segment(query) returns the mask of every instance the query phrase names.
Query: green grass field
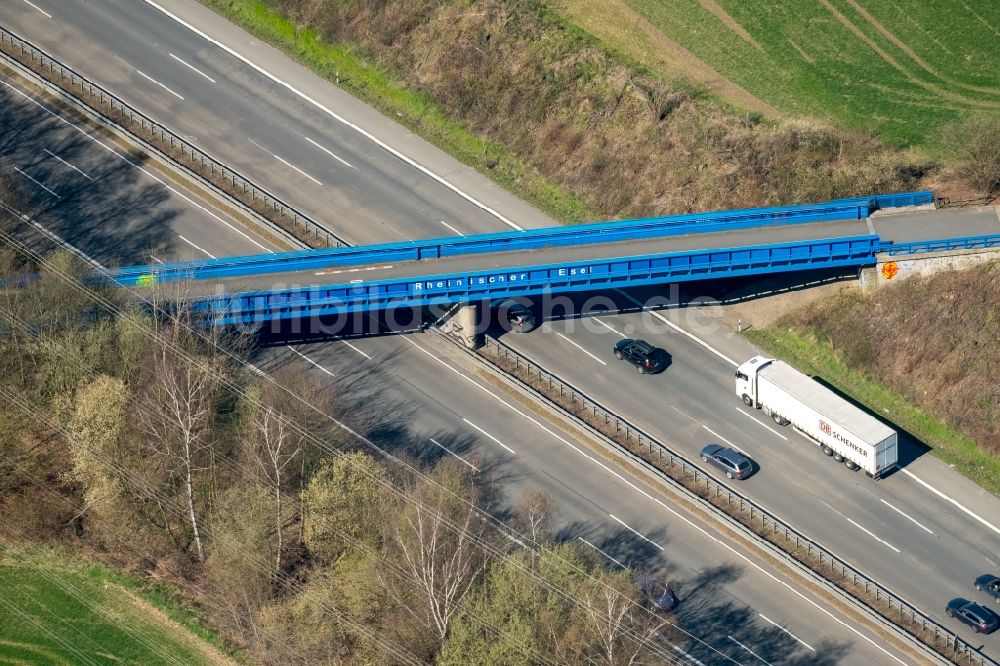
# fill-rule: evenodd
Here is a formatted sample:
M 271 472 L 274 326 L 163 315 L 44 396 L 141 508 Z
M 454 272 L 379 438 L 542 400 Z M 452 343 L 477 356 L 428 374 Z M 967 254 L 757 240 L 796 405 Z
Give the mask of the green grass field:
M 0 546 L 0 665 L 44 664 L 49 665 L 89 663 L 104 664 L 199 664 L 232 663 L 228 657 L 210 642 L 212 638 L 203 628 L 198 636 L 188 627 L 193 618 L 157 593 L 138 592 L 135 582 L 100 565 L 82 565 L 41 547 Z
M 869 130 L 885 140 L 902 145 L 937 146 L 940 128 L 970 113 L 1000 114 L 1000 2 L 973 2 L 966 0 L 778 0 L 766 3 L 740 0 L 625 0 L 626 4 L 665 34 L 722 74 L 757 97 L 790 114 L 821 117 L 845 126 Z

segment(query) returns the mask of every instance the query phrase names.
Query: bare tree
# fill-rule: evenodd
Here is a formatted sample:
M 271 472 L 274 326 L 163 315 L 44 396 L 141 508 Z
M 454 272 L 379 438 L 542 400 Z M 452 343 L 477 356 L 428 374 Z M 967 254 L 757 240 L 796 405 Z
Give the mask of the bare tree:
M 537 542 L 540 535 L 546 529 L 557 512 L 558 508 L 551 495 L 541 489 L 531 489 L 520 496 L 514 507 L 516 524 L 529 532 L 532 541 Z
M 210 434 L 217 377 L 212 366 L 213 360 L 202 357 L 182 358 L 170 342 L 177 338 L 178 326 L 174 325 L 162 333 L 162 338 L 154 350 L 152 385 L 141 407 L 139 417 L 142 429 L 148 434 L 154 453 L 166 459 L 171 475 L 179 475 L 186 497 L 187 508 L 198 559 L 205 560 L 195 496 L 195 476 L 208 468 L 202 465 L 212 445 Z
M 379 573 L 388 594 L 426 628 L 434 632 L 438 640 L 443 640 L 465 596 L 488 564 L 488 559 L 481 545 L 484 529 L 475 506 L 476 500 L 473 487 L 466 474 L 450 461 L 443 461 L 431 474 L 431 481 L 425 481 L 410 493 L 414 501 L 402 509 L 390 529 L 387 553 L 404 573 L 396 576 Z
M 293 426 L 291 419 L 270 404 L 263 404 L 255 415 L 253 426 L 256 436 L 248 438 L 250 454 L 274 495 L 276 515 L 275 519 L 276 539 L 275 574 L 280 573 L 283 544 L 283 489 L 286 483 L 285 468 L 296 458 L 300 451 L 301 432 Z
M 644 658 L 655 654 L 652 643 L 660 631 L 668 624 L 667 620 L 654 615 L 641 605 L 637 587 L 628 577 L 627 572 L 621 572 L 598 581 L 582 581 L 582 593 L 577 596 L 579 603 L 579 612 L 583 618 L 583 623 L 592 635 L 598 658 L 609 666 L 629 666 L 643 662 Z

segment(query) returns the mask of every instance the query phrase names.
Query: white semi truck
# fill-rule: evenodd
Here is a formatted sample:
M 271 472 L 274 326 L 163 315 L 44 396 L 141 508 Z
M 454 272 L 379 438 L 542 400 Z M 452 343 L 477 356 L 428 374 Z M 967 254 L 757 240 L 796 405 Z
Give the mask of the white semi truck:
M 779 425 L 791 425 L 801 433 L 818 444 L 822 451 L 853 470 L 861 469 L 877 480 L 894 468 L 898 460 L 897 432 L 853 405 L 816 381 L 779 360 L 756 356 L 739 366 L 736 373 L 736 393 L 747 406 L 762 409 Z

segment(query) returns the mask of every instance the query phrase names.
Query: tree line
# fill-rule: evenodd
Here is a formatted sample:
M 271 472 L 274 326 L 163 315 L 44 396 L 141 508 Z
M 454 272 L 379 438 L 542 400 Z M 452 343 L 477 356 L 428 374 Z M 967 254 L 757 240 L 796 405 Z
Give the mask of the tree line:
M 286 368 L 265 376 L 247 363 L 253 340 L 196 325 L 183 313 L 136 306 L 127 292 L 89 282 L 93 270 L 68 252 L 42 257 L 4 230 L 0 272 L 4 276 L 0 320 L 0 535 L 4 540 L 54 543 L 173 584 L 201 605 L 210 624 L 255 663 L 636 664 L 664 661 L 672 618 L 652 607 L 633 571 L 607 568 L 598 554 L 576 543 L 557 543 L 548 532 L 555 509 L 551 498 L 538 491 L 526 493 L 501 514 L 497 494 L 458 460 L 445 459 L 432 465 L 400 455 L 378 456 L 368 437 L 379 425 L 376 411 Z

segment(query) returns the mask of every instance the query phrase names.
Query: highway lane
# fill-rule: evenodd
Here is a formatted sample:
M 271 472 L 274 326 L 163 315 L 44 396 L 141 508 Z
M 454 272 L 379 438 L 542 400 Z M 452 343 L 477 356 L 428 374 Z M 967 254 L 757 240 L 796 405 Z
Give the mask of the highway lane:
M 575 539 L 601 553 L 613 567 L 622 564 L 675 580 L 686 608 L 678 612 L 682 623 L 696 638 L 684 638 L 684 648 L 704 663 L 723 663 L 719 652 L 745 664 L 747 656 L 736 640 L 773 663 L 895 663 L 894 659 L 785 585 L 742 546 L 701 527 L 700 521 L 608 462 L 477 376 L 475 369 L 444 354 L 425 334 L 352 340 L 349 345 L 298 346 L 293 350 L 275 349 L 259 363 L 264 368 L 294 362 L 306 372 L 343 389 L 343 393 L 377 406 L 380 411 L 396 413 L 405 427 L 402 433 L 392 429 L 391 439 L 375 438 L 388 448 L 429 459 L 456 455 L 487 484 L 498 488 L 500 509 L 527 489 L 542 489 L 551 494 L 559 507 L 554 531 L 562 539 Z M 787 631 L 773 627 L 772 621 L 778 621 Z
M 218 212 L 200 196 L 172 180 L 151 161 L 132 154 L 94 126 L 56 104 L 19 79 L 0 74 L 0 167 L 12 189 L 10 203 L 34 219 L 34 223 L 74 245 L 103 246 L 123 255 L 155 262 L 160 255 L 189 259 L 202 259 L 215 256 L 202 248 L 217 239 L 234 252 L 261 253 L 269 247 L 224 212 Z
M 106 0 L 100 3 L 34 3 L 53 16 L 49 19 L 24 2 L 6 3 L 0 12 L 4 24 L 71 65 L 86 63 L 86 75 L 127 98 L 152 118 L 169 119 L 169 125 L 202 148 L 287 200 L 352 243 L 410 239 L 415 222 L 435 235 L 449 235 L 460 221 L 463 229 L 495 230 L 496 218 L 415 169 L 387 148 L 375 144 L 360 126 L 358 130 L 305 100 L 188 30 L 182 28 L 146 3 L 123 0 Z M 267 105 L 245 94 L 245 90 L 267 90 Z M 374 114 L 371 110 L 358 109 L 352 114 L 367 122 Z M 331 101 L 321 95 L 315 100 L 341 106 L 343 94 Z
M 555 344 L 548 342 L 546 345 L 549 354 L 558 357 L 566 357 L 576 353 L 567 343 L 562 342 Z M 416 230 L 412 235 L 425 235 L 418 232 L 426 231 L 426 235 L 440 235 L 440 231 L 430 231 L 435 228 L 431 222 L 423 219 L 415 219 L 411 221 L 412 226 L 407 228 L 412 228 Z M 845 532 L 839 536 L 836 543 L 828 543 L 831 547 L 838 548 L 841 542 L 846 541 L 860 542 L 865 535 L 852 534 L 848 532 Z M 710 357 L 700 348 L 694 348 L 691 353 L 696 365 Z M 938 511 L 937 498 L 929 502 L 925 497 L 918 500 L 917 506 L 923 505 L 934 511 Z M 614 400 L 610 401 L 610 405 L 613 407 L 619 406 L 621 399 L 621 395 L 616 395 Z M 677 386 L 677 390 L 688 394 L 692 389 L 687 386 Z M 588 350 L 592 353 L 599 353 L 603 347 L 603 343 Z M 303 190 L 299 193 L 302 195 L 300 200 L 307 200 L 311 193 L 307 191 Z M 698 375 L 693 375 L 692 381 L 703 384 L 707 384 L 704 380 L 699 378 Z M 812 526 L 811 523 L 802 526 L 809 534 Z M 832 496 L 838 496 L 844 494 L 843 490 L 838 490 Z M 501 224 L 497 223 L 492 230 L 499 230 Z M 71 59 L 71 63 L 76 64 L 82 61 Z M 27 36 L 35 39 L 35 35 L 27 34 Z M 780 512 L 780 507 L 771 507 Z M 914 576 L 911 580 L 911 582 L 918 579 Z M 384 238 L 381 240 L 391 240 L 391 238 Z M 156 91 L 150 90 L 159 94 L 161 91 Z M 242 168 L 238 162 L 237 164 L 238 168 Z M 467 229 L 467 231 L 473 231 L 476 229 Z M 814 523 L 818 519 L 814 517 L 813 519 Z M 270 94 L 269 97 L 274 97 L 274 94 Z M 796 495 L 795 502 L 799 499 Z M 461 230 L 464 227 L 456 227 Z M 587 385 L 588 390 L 592 387 Z M 547 365 L 549 360 L 545 360 Z M 963 503 L 967 502 L 963 499 Z M 785 501 L 787 504 L 787 497 Z
M 484 483 L 497 488 L 496 509 L 503 513 L 521 492 L 534 488 L 547 489 L 561 509 L 552 526 L 561 539 L 576 540 L 606 557 L 611 567 L 623 563 L 655 576 L 670 577 L 684 603 L 679 612 L 681 630 L 674 642 L 690 657 L 678 654 L 679 663 L 745 663 L 749 650 L 776 663 L 868 664 L 886 660 L 898 663 L 879 647 L 880 638 L 830 619 L 834 611 L 777 574 L 736 541 L 699 526 L 698 519 L 682 511 L 584 447 L 569 434 L 548 423 L 483 381 L 472 368 L 459 366 L 425 334 L 270 348 L 255 361 L 266 370 L 291 363 L 323 384 L 331 383 L 357 403 L 377 406 L 378 442 L 393 452 L 432 460 L 443 455 L 460 457 Z M 103 263 L 137 261 L 148 252 L 144 244 L 110 246 L 103 234 L 82 229 L 76 240 L 80 249 Z M 195 210 L 193 221 L 204 225 L 204 251 L 221 256 L 234 244 L 217 218 L 199 219 Z M 130 226 L 135 211 L 127 207 L 105 211 L 104 225 L 114 229 Z M 167 262 L 189 253 L 186 244 L 159 247 L 158 256 Z M 44 133 L 24 147 L 30 151 L 50 140 Z M 151 236 L 156 224 L 131 232 Z M 100 198 L 88 200 L 88 205 L 101 209 Z M 251 240 L 267 246 L 267 240 L 250 235 Z M 90 166 L 81 154 L 75 164 Z M 53 178 L 53 183 L 62 185 L 70 179 Z
M 761 413 L 746 408 L 734 393 L 733 366 L 647 312 L 549 321 L 534 333 L 506 336 L 503 341 L 563 377 L 693 460 L 707 443 L 721 443 L 742 449 L 760 465 L 760 471 L 747 481 L 729 483 L 867 573 L 949 625 L 943 603 L 955 596 L 976 597 L 971 581 L 982 572 L 997 570 L 1000 547 L 1000 502 L 986 493 L 966 488 L 962 503 L 973 515 L 935 494 L 919 482 L 921 476 L 909 469 L 913 457 L 921 454 L 910 441 L 901 445 L 905 468 L 878 483 L 823 456 L 816 446 L 790 428 L 779 427 Z M 633 367 L 614 358 L 612 344 L 626 336 L 644 338 L 668 350 L 672 364 L 660 375 L 638 376 Z M 981 639 L 991 652 L 1000 653 L 1000 634 Z M 577 343 L 587 354 L 566 354 L 561 338 Z M 661 312 L 697 328 L 688 316 L 691 311 Z M 938 476 L 925 479 L 935 487 L 947 472 L 938 469 Z M 611 293 L 606 300 L 624 301 L 620 294 Z M 754 353 L 748 348 L 740 361 Z

